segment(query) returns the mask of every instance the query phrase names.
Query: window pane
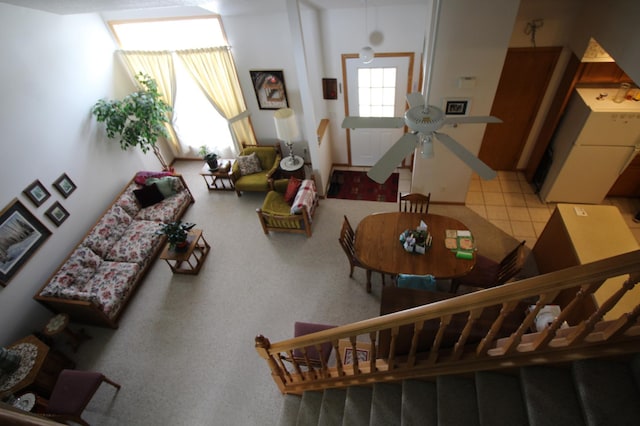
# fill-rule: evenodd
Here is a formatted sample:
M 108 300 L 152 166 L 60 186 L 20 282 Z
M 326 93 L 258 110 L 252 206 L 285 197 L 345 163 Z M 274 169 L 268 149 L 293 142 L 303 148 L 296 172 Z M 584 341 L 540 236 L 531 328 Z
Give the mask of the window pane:
M 374 68 L 372 69 L 371 70 L 371 87 L 382 87 L 383 85 L 383 69 L 379 68 Z
M 369 105 L 361 104 L 359 107 L 359 116 L 364 117 L 371 117 L 371 110 Z
M 385 68 L 384 71 L 384 79 L 383 86 L 386 87 L 390 87 L 395 88 L 396 84 L 396 68 Z
M 358 103 L 360 116 L 387 117 L 391 117 L 395 116 L 395 110 L 396 68 L 360 68 L 358 71 Z
M 379 88 L 372 88 L 371 91 L 371 105 L 382 105 L 382 93 L 383 89 Z
M 371 116 L 374 117 L 383 117 L 383 111 L 381 106 L 372 106 L 371 109 Z
M 394 107 L 392 106 L 383 106 L 381 116 L 384 117 L 393 117 L 395 116 Z
M 382 104 L 385 105 L 389 105 L 393 106 L 395 102 L 395 89 L 393 88 L 385 88 L 383 89 L 382 90 Z
M 362 105 L 369 105 L 371 102 L 371 91 L 368 87 L 366 88 L 360 88 L 359 91 L 359 104 Z
M 364 68 L 360 68 L 358 71 L 358 86 L 362 88 L 364 87 L 369 88 L 370 86 L 370 69 Z

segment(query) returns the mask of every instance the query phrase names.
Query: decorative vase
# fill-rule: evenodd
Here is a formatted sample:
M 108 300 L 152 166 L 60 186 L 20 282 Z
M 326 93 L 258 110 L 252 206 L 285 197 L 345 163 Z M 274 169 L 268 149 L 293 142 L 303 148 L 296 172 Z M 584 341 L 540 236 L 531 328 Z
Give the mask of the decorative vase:
M 0 348 L 0 371 L 6 374 L 9 374 L 16 370 L 20 366 L 21 356 L 17 353 L 13 351 L 4 348 Z
M 206 161 L 208 165 L 211 170 L 217 170 L 218 168 L 218 162 L 217 158 L 212 158 L 214 159 L 207 159 Z

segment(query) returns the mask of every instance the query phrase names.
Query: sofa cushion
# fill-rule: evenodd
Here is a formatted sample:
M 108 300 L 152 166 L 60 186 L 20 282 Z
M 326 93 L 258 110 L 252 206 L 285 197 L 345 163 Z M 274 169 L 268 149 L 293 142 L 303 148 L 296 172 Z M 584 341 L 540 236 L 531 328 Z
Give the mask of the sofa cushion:
M 40 295 L 47 296 L 58 296 L 66 298 L 71 298 L 74 293 L 84 291 L 87 285 L 94 275 L 102 263 L 102 259 L 89 248 L 80 246 L 75 250 L 43 289 Z
M 155 182 L 149 185 L 133 191 L 135 196 L 139 202 L 142 208 L 145 208 L 151 206 L 160 202 L 165 198 Z
M 191 197 L 189 191 L 183 190 L 174 195 L 165 199 L 161 202 L 146 208 L 140 209 L 134 217 L 135 220 L 155 221 L 164 222 L 171 222 L 177 220 L 180 212 L 184 209 L 185 205 L 191 202 Z
M 245 176 L 260 172 L 262 169 L 260 162 L 255 152 L 250 153 L 252 154 L 246 155 L 242 155 L 237 157 L 237 162 L 242 176 Z
M 136 220 L 128 227 L 121 237 L 111 248 L 105 257 L 105 260 L 120 262 L 132 262 L 140 265 L 144 265 L 160 242 L 163 237 L 156 232 L 162 228 L 159 222 L 152 221 Z
M 94 227 L 90 233 L 83 240 L 82 245 L 91 249 L 100 257 L 104 257 L 112 246 L 120 239 L 122 235 L 132 222 L 132 220 L 128 213 L 119 205 L 113 205 Z
M 147 178 L 145 185 L 148 186 L 155 184 L 164 197 L 165 198 L 171 197 L 176 194 L 176 183 L 179 179 L 173 176 L 168 176 L 160 178 Z
M 291 206 L 290 213 L 293 214 L 297 214 L 301 213 L 303 207 L 307 207 L 307 211 L 309 212 L 309 219 L 311 219 L 311 213 L 314 205 L 317 198 L 317 194 L 315 185 L 314 181 L 309 179 L 303 180 L 301 185 Z
M 284 196 L 284 200 L 288 203 L 291 204 L 298 191 L 300 187 L 302 182 L 300 179 L 293 177 L 292 176 L 289 180 Z
M 152 178 L 159 178 L 172 175 L 172 173 L 167 171 L 160 172 L 154 171 L 138 171 L 134 177 L 134 182 L 141 186 L 146 184 L 147 179 Z
M 133 192 L 135 190 L 141 187 L 135 183 L 131 183 L 121 194 L 118 198 L 114 204 L 118 205 L 124 209 L 132 218 L 140 211 L 141 207 L 138 201 Z
M 131 291 L 136 278 L 141 269 L 138 264 L 126 262 L 112 262 L 106 261 L 103 262 L 91 281 L 91 286 L 86 300 L 96 303 L 107 316 L 114 318 L 121 308 L 126 298 Z
M 269 191 L 265 197 L 262 207 L 262 211 L 268 214 L 274 215 L 289 216 L 291 207 L 284 199 L 284 194 L 276 191 Z

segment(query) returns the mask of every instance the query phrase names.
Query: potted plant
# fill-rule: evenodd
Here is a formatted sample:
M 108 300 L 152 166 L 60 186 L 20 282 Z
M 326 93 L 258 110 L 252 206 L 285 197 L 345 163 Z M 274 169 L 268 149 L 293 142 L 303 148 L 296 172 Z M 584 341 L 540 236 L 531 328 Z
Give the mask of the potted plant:
M 212 171 L 214 171 L 218 169 L 218 156 L 216 153 L 212 152 L 209 151 L 207 146 L 203 144 L 200 148 L 199 153 L 207 163 Z
M 107 136 L 112 139 L 120 138 L 120 145 L 123 150 L 137 146 L 145 153 L 151 149 L 160 162 L 164 170 L 169 170 L 169 166 L 164 159 L 156 143 L 159 138 L 169 136 L 165 124 L 170 122 L 167 113 L 173 109 L 163 99 L 157 88 L 157 84 L 154 79 L 144 73 L 140 73 L 135 77 L 143 88 L 128 95 L 121 100 L 109 100 L 101 99 L 94 105 L 91 111 L 99 122 L 105 122 Z
M 195 225 L 195 223 L 183 222 L 179 220 L 173 222 L 161 225 L 161 229 L 156 232 L 159 234 L 167 236 L 167 240 L 169 244 L 170 249 L 177 251 L 184 251 L 188 245 L 187 237 L 189 232 Z

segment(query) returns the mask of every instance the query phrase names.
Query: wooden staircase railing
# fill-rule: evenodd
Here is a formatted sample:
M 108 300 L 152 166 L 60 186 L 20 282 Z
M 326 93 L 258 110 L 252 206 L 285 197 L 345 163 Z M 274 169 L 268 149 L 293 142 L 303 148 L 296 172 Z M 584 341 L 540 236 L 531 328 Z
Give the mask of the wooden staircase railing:
M 269 366 L 273 379 L 283 393 L 300 393 L 304 391 L 434 376 L 570 360 L 640 351 L 640 298 L 629 293 L 640 280 L 640 250 L 580 266 L 574 267 L 386 315 L 275 343 L 260 335 L 255 338 L 255 349 Z M 543 332 L 532 332 L 537 313 L 547 304 L 553 304 L 560 292 L 573 294 L 572 300 L 561 306 L 561 314 Z M 593 295 L 608 279 L 621 276 L 626 278 L 599 307 L 584 315 L 583 306 Z M 356 357 L 347 365 L 338 350 L 339 341 L 346 338 L 355 355 L 358 342 L 370 343 L 371 353 L 368 361 L 360 362 Z M 306 348 L 313 347 L 322 355 L 322 344 L 328 342 L 333 346 L 335 359 L 328 365 L 321 359 L 321 365 L 314 367 L 309 360 Z M 605 315 L 617 306 L 625 306 L 624 313 L 616 318 L 604 320 Z M 302 359 L 293 357 L 294 350 L 302 351 Z M 487 323 L 487 312 L 497 312 Z M 460 326 L 460 315 L 467 317 L 464 325 Z M 478 328 L 483 326 L 482 337 L 478 339 Z M 400 345 L 400 339 L 410 343 L 408 347 Z M 514 316 L 519 320 L 513 323 Z

